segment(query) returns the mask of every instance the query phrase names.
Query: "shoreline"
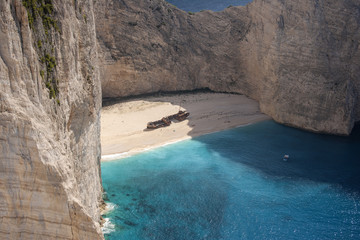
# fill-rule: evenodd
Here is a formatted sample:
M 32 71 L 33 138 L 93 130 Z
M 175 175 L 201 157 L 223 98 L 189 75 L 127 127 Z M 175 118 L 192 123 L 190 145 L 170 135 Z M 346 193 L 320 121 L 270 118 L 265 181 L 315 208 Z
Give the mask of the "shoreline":
M 270 120 L 270 118 L 268 119 L 260 120 L 258 121 L 245 124 L 229 128 L 216 131 L 212 132 L 210 132 L 194 136 L 188 136 L 181 139 L 176 140 L 168 142 L 161 144 L 155 145 L 140 149 L 133 149 L 127 152 L 117 153 L 112 154 L 104 155 L 101 156 L 101 161 L 104 162 L 110 161 L 119 160 L 123 158 L 131 157 L 131 156 L 145 152 L 150 150 L 163 147 L 169 145 L 175 144 L 183 141 L 192 139 L 197 137 L 215 133 L 227 130 L 243 127 L 247 126 L 263 121 Z
M 116 160 L 129 157 L 144 152 L 154 149 L 163 147 L 169 145 L 188 140 L 193 138 L 189 136 L 190 137 L 184 137 L 183 139 L 179 139 L 174 141 L 167 142 L 162 144 L 155 145 L 140 149 L 133 149 L 127 152 L 118 153 L 106 155 L 102 155 L 102 157 L 101 159 L 103 162 Z
M 101 136 L 102 152 L 101 161 L 110 161 L 124 158 L 153 149 L 193 138 L 199 136 L 216 132 L 248 125 L 258 122 L 271 119 L 271 118 L 260 112 L 259 107 L 257 102 L 242 95 L 222 93 L 183 93 L 163 96 L 149 96 L 122 101 L 104 107 L 101 111 L 102 116 L 101 125 Z M 181 122 L 174 122 L 168 127 L 151 130 L 146 129 L 147 122 L 157 120 L 169 115 L 176 113 L 180 108 L 191 113 L 189 118 Z

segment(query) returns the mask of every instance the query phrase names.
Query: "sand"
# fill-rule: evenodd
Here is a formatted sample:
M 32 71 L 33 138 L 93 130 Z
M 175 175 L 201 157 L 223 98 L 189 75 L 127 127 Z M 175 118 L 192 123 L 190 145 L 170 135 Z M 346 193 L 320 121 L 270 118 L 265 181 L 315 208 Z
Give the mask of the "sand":
M 261 113 L 257 102 L 242 95 L 217 93 L 187 93 L 185 94 L 177 94 L 157 96 L 150 96 L 134 99 L 124 100 L 105 104 L 101 111 L 101 134 L 102 156 L 102 161 L 117 159 L 135 154 L 150 149 L 205 134 L 270 119 L 267 115 Z M 146 129 L 147 123 L 178 112 L 181 103 L 181 109 L 190 112 L 189 118 L 181 122 L 173 122 L 170 126 L 153 130 Z

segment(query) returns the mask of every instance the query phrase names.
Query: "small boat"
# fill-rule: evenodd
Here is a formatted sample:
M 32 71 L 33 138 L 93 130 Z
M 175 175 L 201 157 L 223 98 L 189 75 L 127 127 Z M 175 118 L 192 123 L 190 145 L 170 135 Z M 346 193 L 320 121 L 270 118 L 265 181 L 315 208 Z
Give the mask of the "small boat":
M 283 160 L 284 161 L 288 161 L 289 157 L 289 155 L 284 155 Z

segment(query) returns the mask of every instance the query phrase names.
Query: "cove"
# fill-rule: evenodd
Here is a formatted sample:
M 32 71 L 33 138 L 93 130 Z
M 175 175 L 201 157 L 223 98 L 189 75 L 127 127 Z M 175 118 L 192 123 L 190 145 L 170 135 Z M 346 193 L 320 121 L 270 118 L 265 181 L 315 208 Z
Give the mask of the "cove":
M 356 128 L 350 137 L 340 137 L 315 134 L 283 126 L 271 121 L 266 121 L 260 123 L 206 135 L 156 149 L 124 159 L 102 163 L 102 179 L 107 203 L 114 207 L 105 217 L 109 221 L 104 229 L 106 239 L 222 239 L 226 240 L 249 239 L 360 239 L 360 128 Z M 283 154 L 290 154 L 290 159 L 286 162 L 282 161 Z

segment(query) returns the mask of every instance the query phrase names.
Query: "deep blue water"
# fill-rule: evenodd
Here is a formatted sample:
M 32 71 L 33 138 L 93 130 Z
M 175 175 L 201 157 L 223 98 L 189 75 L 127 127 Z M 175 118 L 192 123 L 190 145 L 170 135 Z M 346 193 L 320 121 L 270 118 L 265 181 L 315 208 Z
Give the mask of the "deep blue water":
M 153 150 L 118 161 L 102 163 L 102 173 L 104 189 L 107 193 L 107 202 L 116 207 L 104 217 L 111 221 L 106 230 L 113 232 L 106 234 L 106 239 L 139 240 L 195 240 L 202 239 L 221 240 L 258 239 L 360 239 L 360 128 L 351 137 L 339 137 L 314 134 L 283 126 L 270 121 L 211 134 Z M 282 161 L 283 154 L 290 154 L 290 159 L 286 162 Z
M 168 0 L 166 1 L 170 3 L 185 11 L 189 11 L 196 12 L 203 10 L 207 10 L 220 11 L 230 6 L 230 5 L 235 6 L 243 6 L 250 2 L 252 2 L 252 0 L 206 0 L 208 1 L 200 0 Z

